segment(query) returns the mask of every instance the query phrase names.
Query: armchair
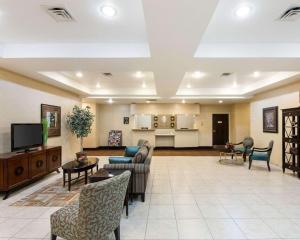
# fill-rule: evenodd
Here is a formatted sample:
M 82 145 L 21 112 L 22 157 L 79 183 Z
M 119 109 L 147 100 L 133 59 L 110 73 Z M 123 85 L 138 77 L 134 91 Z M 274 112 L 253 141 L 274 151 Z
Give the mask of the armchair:
M 272 152 L 274 141 L 272 141 L 274 140 L 270 141 L 268 147 L 264 148 L 258 148 L 254 147 L 251 152 L 249 156 L 249 169 L 251 168 L 252 162 L 253 160 L 262 161 L 266 161 L 267 163 L 268 170 L 271 171 L 270 164 L 270 157 Z
M 242 153 L 243 155 L 244 163 L 246 160 L 246 156 L 250 154 L 251 152 L 251 148 L 253 147 L 254 143 L 254 142 L 253 138 L 249 137 L 245 137 L 243 141 L 238 143 L 230 143 L 229 145 L 233 146 L 232 147 L 232 151 L 236 153 Z
M 104 239 L 102 240 L 120 239 L 120 233 L 119 228 L 123 205 L 128 184 L 131 172 L 127 171 L 122 174 L 114 177 L 110 179 L 95 183 L 89 184 L 83 187 L 81 191 L 78 204 L 64 207 L 51 215 L 51 239 L 55 240 L 58 236 L 68 240 L 79 240 L 83 239 L 87 240 Z

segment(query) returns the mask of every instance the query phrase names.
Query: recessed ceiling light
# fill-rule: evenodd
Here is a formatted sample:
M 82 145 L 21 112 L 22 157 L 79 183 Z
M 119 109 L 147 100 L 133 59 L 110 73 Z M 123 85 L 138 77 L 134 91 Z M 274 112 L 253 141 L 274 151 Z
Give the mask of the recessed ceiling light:
M 114 103 L 113 102 L 112 98 L 109 98 L 108 103 L 110 104 Z
M 241 19 L 247 18 L 250 14 L 252 9 L 250 5 L 247 4 L 244 4 L 240 5 L 240 6 L 236 8 L 235 13 L 236 16 Z
M 84 76 L 83 75 L 82 72 L 77 72 L 76 75 L 76 77 L 80 78 Z
M 205 75 L 201 72 L 199 71 L 195 71 L 197 72 L 194 72 L 192 76 L 194 77 L 192 78 L 198 78 L 198 79 L 204 76 Z
M 183 99 L 181 102 L 184 104 L 187 102 Z
M 256 78 L 260 76 L 260 72 L 256 71 L 253 73 L 254 78 L 255 77 Z
M 218 101 L 220 105 L 221 104 L 223 103 L 223 100 L 220 100 Z
M 137 71 L 135 75 L 137 79 L 138 78 L 142 78 L 144 76 L 142 72 L 141 71 Z
M 97 83 L 96 86 L 96 88 L 101 88 L 101 87 L 100 83 Z
M 143 83 L 142 86 L 142 88 L 146 88 L 147 87 L 146 83 Z
M 186 88 L 187 86 L 187 88 L 191 88 L 191 84 L 187 84 Z
M 151 102 L 148 100 L 145 102 L 148 104 Z
M 115 16 L 117 12 L 115 8 L 111 6 L 107 5 L 103 6 L 100 9 L 100 10 L 103 15 L 104 16 L 110 18 L 114 17 Z

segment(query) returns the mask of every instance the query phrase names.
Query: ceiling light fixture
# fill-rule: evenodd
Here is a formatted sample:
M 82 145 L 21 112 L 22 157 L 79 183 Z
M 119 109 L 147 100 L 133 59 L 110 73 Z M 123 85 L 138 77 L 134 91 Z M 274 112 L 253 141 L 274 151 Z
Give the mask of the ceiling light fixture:
M 235 80 L 233 83 L 233 88 L 237 88 L 237 82 Z
M 192 76 L 194 77 L 192 78 L 197 78 L 198 79 L 204 76 L 205 75 L 201 72 L 199 71 L 195 71 L 197 72 L 194 72 Z
M 260 76 L 260 72 L 256 71 L 253 73 L 253 77 L 258 78 Z
M 223 100 L 220 100 L 218 101 L 220 105 L 221 104 L 223 103 Z
M 101 88 L 101 87 L 100 83 L 97 83 L 96 86 L 96 88 Z
M 135 75 L 137 79 L 138 78 L 142 78 L 144 76 L 142 72 L 141 71 L 137 71 Z
M 191 88 L 191 84 L 187 84 L 187 86 L 186 87 L 190 89 Z
M 238 18 L 243 19 L 247 18 L 250 14 L 252 10 L 251 6 L 247 4 L 244 4 L 240 5 L 240 6 L 236 8 L 235 13 L 235 14 Z
M 107 5 L 103 6 L 100 8 L 100 12 L 104 15 L 103 16 L 110 18 L 111 18 L 115 16 L 117 12 L 115 8 L 111 6 Z
M 148 100 L 145 102 L 148 104 L 151 102 Z
M 76 77 L 80 78 L 84 76 L 83 75 L 82 72 L 77 72 L 76 75 Z
M 142 88 L 146 88 L 147 86 L 145 82 L 142 84 Z
M 184 103 L 185 105 L 186 101 L 184 99 L 181 101 L 183 105 Z
M 114 103 L 113 102 L 112 98 L 109 98 L 108 103 L 110 104 Z

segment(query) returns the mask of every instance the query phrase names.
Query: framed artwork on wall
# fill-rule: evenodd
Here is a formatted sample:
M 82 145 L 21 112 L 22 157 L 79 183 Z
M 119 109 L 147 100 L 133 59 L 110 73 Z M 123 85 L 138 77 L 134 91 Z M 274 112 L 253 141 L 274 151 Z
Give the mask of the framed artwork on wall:
M 123 124 L 129 124 L 129 117 L 124 117 L 123 120 Z
M 263 132 L 272 133 L 278 133 L 278 106 L 276 106 L 274 107 L 264 108 L 263 111 Z
M 61 107 L 57 106 L 49 105 L 45 104 L 41 104 L 41 120 L 44 119 L 46 119 L 48 123 L 48 137 L 57 137 L 61 136 Z

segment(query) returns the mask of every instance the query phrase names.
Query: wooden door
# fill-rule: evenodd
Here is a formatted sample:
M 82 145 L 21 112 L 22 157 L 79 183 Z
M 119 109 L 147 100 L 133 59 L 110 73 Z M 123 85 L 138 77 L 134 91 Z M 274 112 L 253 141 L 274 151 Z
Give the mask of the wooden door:
M 225 145 L 229 140 L 229 118 L 228 114 L 213 114 L 213 137 L 213 145 Z

